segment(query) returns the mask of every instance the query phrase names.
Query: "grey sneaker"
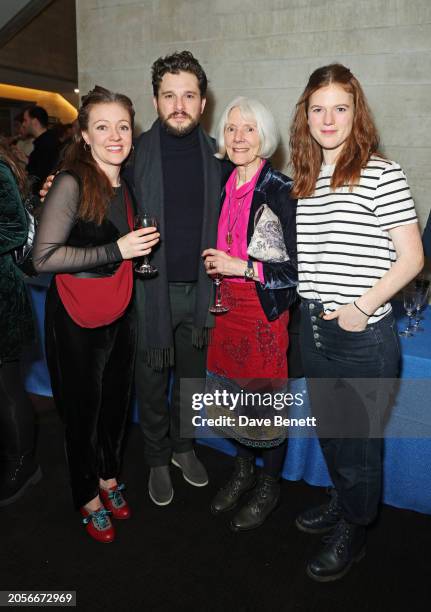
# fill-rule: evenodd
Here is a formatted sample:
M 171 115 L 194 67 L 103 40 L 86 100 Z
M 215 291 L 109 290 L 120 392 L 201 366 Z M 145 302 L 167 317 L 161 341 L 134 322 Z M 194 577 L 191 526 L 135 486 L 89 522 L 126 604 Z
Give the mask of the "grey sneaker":
M 194 450 L 181 453 L 173 453 L 172 462 L 174 465 L 182 470 L 184 479 L 190 484 L 197 487 L 202 487 L 208 485 L 208 474 L 203 464 L 196 456 Z
M 173 498 L 174 492 L 170 475 L 169 466 L 159 466 L 155 467 L 151 467 L 148 486 L 149 494 L 150 498 L 156 505 L 163 506 L 170 504 Z

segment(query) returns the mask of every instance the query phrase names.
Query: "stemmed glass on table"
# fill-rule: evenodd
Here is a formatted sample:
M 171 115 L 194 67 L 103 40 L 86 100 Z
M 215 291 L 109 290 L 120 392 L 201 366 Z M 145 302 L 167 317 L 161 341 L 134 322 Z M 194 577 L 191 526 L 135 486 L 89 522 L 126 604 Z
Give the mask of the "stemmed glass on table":
M 424 331 L 424 327 L 420 327 L 420 322 L 422 318 L 420 315 L 421 310 L 426 304 L 428 299 L 430 286 L 430 281 L 426 279 L 422 278 L 415 279 L 416 303 L 416 315 L 413 327 L 414 332 L 418 331 L 420 332 Z
M 408 317 L 408 324 L 405 330 L 399 333 L 400 336 L 407 337 L 411 337 L 413 334 L 411 330 L 412 325 L 411 324 L 412 318 L 416 309 L 417 297 L 417 293 L 414 287 L 408 285 L 403 291 L 403 300 L 404 308 Z
M 210 313 L 217 314 L 224 313 L 229 311 L 229 307 L 222 303 L 221 285 L 223 276 L 220 274 L 216 274 L 214 278 L 215 290 L 215 302 L 209 309 Z
M 138 229 L 150 227 L 154 227 L 157 229 L 158 225 L 157 218 L 152 215 L 146 211 L 135 216 L 134 223 L 134 230 Z M 141 276 L 149 278 L 155 276 L 158 272 L 157 268 L 150 264 L 149 256 L 147 255 L 142 257 L 142 263 L 140 259 L 135 268 L 135 272 Z

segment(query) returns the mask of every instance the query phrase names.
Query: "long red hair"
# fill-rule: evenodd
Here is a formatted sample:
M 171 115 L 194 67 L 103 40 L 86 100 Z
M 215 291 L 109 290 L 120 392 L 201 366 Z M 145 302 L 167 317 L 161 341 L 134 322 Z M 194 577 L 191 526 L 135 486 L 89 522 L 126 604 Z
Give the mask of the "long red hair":
M 67 147 L 61 167 L 62 170 L 68 170 L 80 178 L 81 199 L 78 211 L 78 217 L 86 221 L 93 221 L 100 225 L 105 217 L 109 201 L 113 198 L 114 192 L 107 175 L 103 172 L 94 159 L 81 134 L 74 142 Z M 87 95 L 82 98 L 81 106 L 78 113 L 78 121 L 81 132 L 88 130 L 89 116 L 92 107 L 98 104 L 117 103 L 123 106 L 129 112 L 131 126 L 133 130 L 134 116 L 135 112 L 131 100 L 123 94 L 112 92 L 100 86 L 96 86 Z
M 308 124 L 308 115 L 309 99 L 314 92 L 323 87 L 336 83 L 353 96 L 354 106 L 354 113 L 352 130 L 343 147 L 337 160 L 331 180 L 332 190 L 348 183 L 351 187 L 359 181 L 362 167 L 364 168 L 372 155 L 378 153 L 379 137 L 373 118 L 360 83 L 347 67 L 340 64 L 335 63 L 317 69 L 311 75 L 306 87 L 297 104 L 294 118 L 291 125 L 290 136 L 291 162 L 293 169 L 294 186 L 292 192 L 293 197 L 302 198 L 312 195 L 321 167 L 323 157 L 321 146 L 312 138 Z

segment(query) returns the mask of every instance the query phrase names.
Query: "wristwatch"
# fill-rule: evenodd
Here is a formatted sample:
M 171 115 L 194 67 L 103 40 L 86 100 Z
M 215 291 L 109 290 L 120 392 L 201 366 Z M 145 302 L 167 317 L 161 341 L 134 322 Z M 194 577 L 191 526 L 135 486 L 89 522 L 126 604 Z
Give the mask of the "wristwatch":
M 245 280 L 253 280 L 254 276 L 254 269 L 253 262 L 250 260 L 247 261 L 247 266 L 244 272 L 244 274 Z

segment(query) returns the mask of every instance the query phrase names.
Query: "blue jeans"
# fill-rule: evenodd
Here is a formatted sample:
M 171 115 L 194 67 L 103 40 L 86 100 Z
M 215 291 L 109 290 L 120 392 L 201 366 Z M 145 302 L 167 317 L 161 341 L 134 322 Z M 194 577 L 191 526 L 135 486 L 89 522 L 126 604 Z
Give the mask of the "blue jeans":
M 304 371 L 307 379 L 313 415 L 316 416 L 320 445 L 345 518 L 349 522 L 366 526 L 376 517 L 381 493 L 382 455 L 382 433 L 384 422 L 388 415 L 396 385 L 394 380 L 398 374 L 400 355 L 399 342 L 392 313 L 360 332 L 347 332 L 340 327 L 337 319 L 328 321 L 321 318 L 323 307 L 321 303 L 313 300 L 303 300 L 301 306 L 301 323 L 300 342 Z

